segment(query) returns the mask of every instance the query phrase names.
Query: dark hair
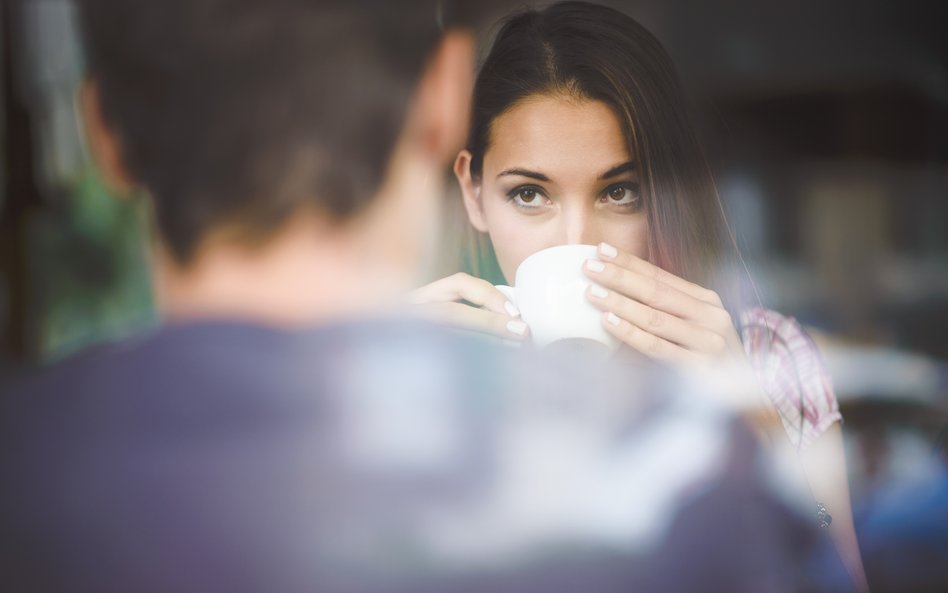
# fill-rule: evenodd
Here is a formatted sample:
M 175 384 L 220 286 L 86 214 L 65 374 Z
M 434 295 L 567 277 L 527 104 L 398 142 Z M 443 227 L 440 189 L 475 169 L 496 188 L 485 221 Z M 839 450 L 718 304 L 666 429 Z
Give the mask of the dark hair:
M 233 225 L 250 239 L 265 239 L 294 212 L 309 206 L 340 220 L 352 216 L 374 195 L 403 122 L 408 101 L 427 58 L 440 38 L 436 0 L 117 0 L 80 0 L 80 20 L 89 72 L 98 86 L 105 120 L 119 138 L 126 166 L 153 201 L 159 233 L 177 259 L 187 262 L 207 231 L 222 224 Z
M 572 1 L 555 4 L 541 10 L 530 10 L 508 17 L 499 31 L 475 82 L 471 131 L 468 148 L 472 154 L 471 171 L 475 179 L 481 176 L 484 155 L 490 144 L 494 120 L 522 100 L 533 95 L 560 94 L 603 102 L 612 108 L 622 123 L 629 149 L 636 157 L 643 194 L 643 205 L 648 221 L 650 258 L 657 266 L 718 292 L 733 311 L 739 298 L 731 276 L 740 257 L 730 234 L 705 156 L 696 136 L 688 114 L 687 103 L 671 59 L 656 38 L 632 18 L 608 7 Z

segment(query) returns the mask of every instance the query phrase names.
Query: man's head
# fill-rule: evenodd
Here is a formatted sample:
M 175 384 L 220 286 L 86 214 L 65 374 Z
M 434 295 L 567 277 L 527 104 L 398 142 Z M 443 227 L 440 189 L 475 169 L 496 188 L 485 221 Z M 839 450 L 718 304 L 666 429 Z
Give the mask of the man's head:
M 424 163 L 434 168 L 447 163 L 463 139 L 471 52 L 465 35 L 443 33 L 445 11 L 439 0 L 161 0 L 78 0 L 90 78 L 83 92 L 83 113 L 92 150 L 112 186 L 144 189 L 152 200 L 162 250 L 179 266 L 188 267 L 210 235 L 223 232 L 235 242 L 250 246 L 266 244 L 298 215 L 313 215 L 335 229 L 358 218 L 385 194 L 410 189 L 395 182 L 409 168 L 427 179 Z M 437 191 L 441 175 L 422 184 Z

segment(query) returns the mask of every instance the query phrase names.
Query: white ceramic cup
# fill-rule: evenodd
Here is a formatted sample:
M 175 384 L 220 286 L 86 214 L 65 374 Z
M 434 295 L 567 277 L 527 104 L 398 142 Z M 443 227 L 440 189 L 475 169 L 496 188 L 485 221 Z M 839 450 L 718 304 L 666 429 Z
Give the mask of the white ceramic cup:
M 597 259 L 597 247 L 590 245 L 563 245 L 542 250 L 531 255 L 520 264 L 515 274 L 515 287 L 497 286 L 518 308 L 525 323 L 529 326 L 533 343 L 540 348 L 562 340 L 581 339 L 596 341 L 613 351 L 619 346 L 619 341 L 602 326 L 602 312 L 591 304 L 585 294 L 592 281 L 582 272 L 585 260 Z

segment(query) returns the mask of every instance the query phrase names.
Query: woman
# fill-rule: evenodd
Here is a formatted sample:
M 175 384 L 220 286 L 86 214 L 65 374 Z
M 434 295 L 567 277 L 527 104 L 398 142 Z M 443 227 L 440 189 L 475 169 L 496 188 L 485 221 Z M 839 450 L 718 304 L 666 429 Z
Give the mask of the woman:
M 489 239 L 503 276 L 510 282 L 519 263 L 536 251 L 560 244 L 598 244 L 598 260 L 588 261 L 585 271 L 592 281 L 587 297 L 603 311 L 602 324 L 632 350 L 672 364 L 719 365 L 726 361 L 753 367 L 802 461 L 815 499 L 825 502 L 835 520 L 832 527 L 839 549 L 857 583 L 865 584 L 852 525 L 836 398 L 814 344 L 796 322 L 742 300 L 741 259 L 728 229 L 702 149 L 697 141 L 673 65 L 658 40 L 630 17 L 608 8 L 580 2 L 566 2 L 508 17 L 479 73 L 474 93 L 469 146 L 457 156 L 455 167 L 470 224 Z M 459 273 L 417 290 L 413 298 L 450 322 L 515 339 L 524 339 L 529 332 L 513 305 L 486 280 Z

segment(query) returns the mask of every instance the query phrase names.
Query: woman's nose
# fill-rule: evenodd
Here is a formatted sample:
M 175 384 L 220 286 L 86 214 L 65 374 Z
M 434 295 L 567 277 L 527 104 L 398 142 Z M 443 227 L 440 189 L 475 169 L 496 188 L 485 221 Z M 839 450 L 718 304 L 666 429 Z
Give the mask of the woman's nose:
M 599 240 L 598 233 L 593 217 L 583 211 L 573 211 L 564 213 L 565 221 L 565 234 L 566 244 L 597 244 Z

